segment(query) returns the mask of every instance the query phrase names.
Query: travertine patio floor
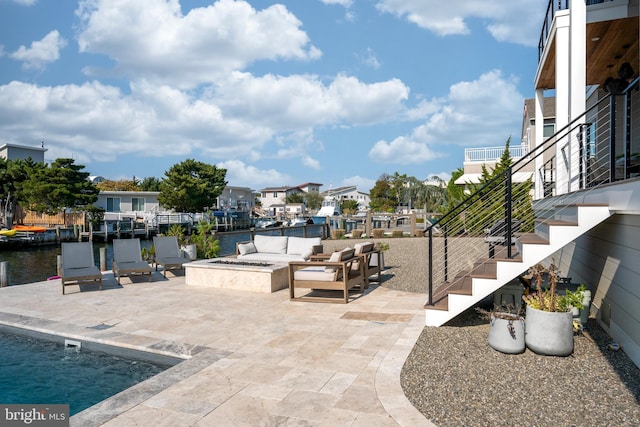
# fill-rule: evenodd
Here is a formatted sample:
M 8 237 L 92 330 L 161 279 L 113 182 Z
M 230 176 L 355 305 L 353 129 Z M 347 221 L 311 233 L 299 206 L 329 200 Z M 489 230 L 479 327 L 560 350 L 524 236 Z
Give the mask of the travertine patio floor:
M 400 374 L 403 364 L 423 329 L 425 295 L 395 291 L 374 284 L 363 296 L 348 304 L 289 302 L 287 289 L 268 294 L 220 289 L 205 289 L 186 286 L 184 276 L 168 274 L 167 280 L 154 271 L 153 281 L 123 279 L 121 288 L 110 273 L 106 273 L 102 292 L 92 286 L 67 288 L 67 295 L 62 295 L 59 280 L 0 288 L 0 323 L 68 337 L 183 357 L 185 361 L 150 379 L 72 417 L 70 425 L 143 426 L 251 426 L 264 425 L 335 426 L 432 426 L 406 399 L 400 384 Z

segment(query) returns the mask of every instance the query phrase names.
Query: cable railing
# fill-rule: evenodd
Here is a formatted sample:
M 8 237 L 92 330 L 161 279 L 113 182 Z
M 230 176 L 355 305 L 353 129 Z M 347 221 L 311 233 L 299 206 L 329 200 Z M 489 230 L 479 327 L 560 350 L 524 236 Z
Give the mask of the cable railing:
M 640 124 L 640 102 L 637 89 L 639 84 L 637 77 L 620 96 L 608 95 L 595 102 L 585 112 L 496 176 L 472 187 L 472 194 L 427 228 L 428 244 L 428 305 L 434 304 L 433 293 L 440 285 L 451 283 L 482 263 L 497 255 L 495 249 L 501 248 L 498 256 L 511 259 L 517 257 L 514 233 L 533 233 L 536 220 L 550 218 L 564 209 L 561 195 L 580 191 L 589 191 L 612 182 L 640 176 L 640 153 L 633 153 L 633 145 L 639 146 Z M 536 176 L 531 181 L 515 182 L 514 177 L 522 176 L 523 171 Z

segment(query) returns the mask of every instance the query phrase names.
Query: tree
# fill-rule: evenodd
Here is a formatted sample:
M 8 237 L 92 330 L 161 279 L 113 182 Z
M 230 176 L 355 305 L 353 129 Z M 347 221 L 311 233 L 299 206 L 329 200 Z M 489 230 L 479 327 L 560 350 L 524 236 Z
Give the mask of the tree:
M 469 231 L 477 233 L 492 226 L 494 222 L 505 219 L 505 203 L 504 196 L 506 189 L 505 181 L 500 179 L 493 183 L 493 179 L 504 174 L 511 167 L 512 161 L 509 149 L 511 137 L 507 139 L 502 156 L 491 172 L 483 165 L 479 183 L 471 186 L 474 192 L 482 192 L 483 194 L 468 210 L 467 226 Z M 531 194 L 532 183 L 530 179 L 522 183 L 512 183 L 511 190 L 512 220 L 517 219 L 522 221 L 521 231 L 533 231 L 533 221 L 534 217 Z
M 354 214 L 358 209 L 359 205 L 357 200 L 348 199 L 344 199 L 341 203 L 341 211 L 346 214 Z
M 304 197 L 306 206 L 308 209 L 317 210 L 321 208 L 324 198 L 319 191 L 311 191 L 306 193 L 305 193 Z
M 83 208 L 97 200 L 99 191 L 97 187 L 88 180 L 90 173 L 82 171 L 85 166 L 74 164 L 74 159 L 64 158 L 58 158 L 49 166 L 41 167 L 37 165 L 30 170 L 29 177 L 24 181 L 19 202 L 24 202 L 27 208 L 40 213 L 55 214 L 66 208 Z
M 375 211 L 389 211 L 393 212 L 398 203 L 395 197 L 395 192 L 392 193 L 391 177 L 384 173 L 376 182 L 374 186 L 370 191 L 370 208 Z
M 285 197 L 285 203 L 291 203 L 289 204 L 300 203 L 304 203 L 304 199 L 302 194 L 300 193 L 291 193 Z
M 225 180 L 226 169 L 221 168 L 192 159 L 188 159 L 173 166 L 165 173 L 165 178 L 160 185 L 160 193 L 157 200 L 167 209 L 173 209 L 179 212 L 201 212 L 210 207 L 214 206 L 216 199 L 222 192 L 227 184 Z
M 19 201 L 24 199 L 22 191 L 24 183 L 28 178 L 37 169 L 46 167 L 45 163 L 35 162 L 30 157 L 26 159 L 6 160 L 0 157 L 0 207 L 2 207 L 2 214 L 6 213 L 10 215 L 14 213 Z
M 146 177 L 140 182 L 139 187 L 140 187 L 140 191 L 160 191 L 161 180 L 157 178 L 153 177 Z
M 133 180 L 128 180 L 124 179 L 115 181 L 109 180 L 105 180 L 96 184 L 97 188 L 101 191 L 138 191 L 139 187 L 135 179 Z

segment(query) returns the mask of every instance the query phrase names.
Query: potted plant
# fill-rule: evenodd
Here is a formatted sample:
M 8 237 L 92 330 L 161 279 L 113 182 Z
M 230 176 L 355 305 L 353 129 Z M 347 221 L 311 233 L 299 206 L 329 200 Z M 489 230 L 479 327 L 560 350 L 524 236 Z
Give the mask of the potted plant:
M 490 320 L 488 339 L 489 345 L 494 349 L 503 353 L 512 354 L 518 354 L 524 352 L 525 348 L 525 320 L 523 316 L 522 307 L 510 305 L 506 306 L 496 306 L 491 312 L 478 307 L 477 310 L 482 316 Z
M 178 224 L 174 224 L 167 230 L 166 235 L 169 236 L 174 236 L 177 238 L 178 244 L 181 249 L 191 261 L 196 260 L 197 256 L 197 251 L 196 244 L 191 241 L 191 236 L 187 236 L 182 226 Z
M 374 250 L 379 251 L 372 254 L 369 264 L 371 266 L 378 266 L 379 264 L 381 270 L 384 270 L 385 266 L 384 261 L 384 252 L 389 249 L 389 244 L 385 242 L 375 242 Z
M 573 322 L 572 307 L 582 308 L 582 297 L 576 297 L 576 292 L 568 291 L 563 295 L 557 293 L 557 285 L 560 272 L 553 261 L 548 267 L 539 263 L 530 268 L 526 277 L 536 284 L 536 292 L 522 296 L 526 306 L 526 325 L 525 342 L 527 347 L 538 354 L 560 356 L 569 356 L 573 351 Z M 548 282 L 548 288 L 542 288 L 546 278 Z
M 204 258 L 208 259 L 217 257 L 220 250 L 219 240 L 215 238 L 211 232 L 214 226 L 213 224 L 205 222 L 200 222 L 196 228 L 196 232 L 191 237 L 191 241 L 194 245 L 196 254 L 198 258 Z

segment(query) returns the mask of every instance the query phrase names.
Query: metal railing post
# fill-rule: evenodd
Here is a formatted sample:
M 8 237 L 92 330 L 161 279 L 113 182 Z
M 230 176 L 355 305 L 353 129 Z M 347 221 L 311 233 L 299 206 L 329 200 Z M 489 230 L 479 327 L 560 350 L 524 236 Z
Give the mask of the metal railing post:
M 616 157 L 615 159 L 616 147 L 616 100 L 615 95 L 611 94 L 610 97 L 610 153 L 609 151 L 610 160 L 609 165 L 610 169 L 609 174 L 609 182 L 612 183 L 616 180 L 615 173 L 615 167 Z
M 447 227 L 445 226 L 443 227 L 444 249 L 444 283 L 448 282 L 448 236 Z
M 512 171 L 511 167 L 509 167 L 506 174 L 505 191 L 505 230 L 506 234 L 505 236 L 505 240 L 507 247 L 507 258 L 510 259 L 512 258 L 512 246 L 511 248 L 512 240 Z
M 428 250 L 428 279 L 429 283 L 428 290 L 428 303 L 429 305 L 433 304 L 433 227 L 429 227 L 428 232 L 429 245 Z

